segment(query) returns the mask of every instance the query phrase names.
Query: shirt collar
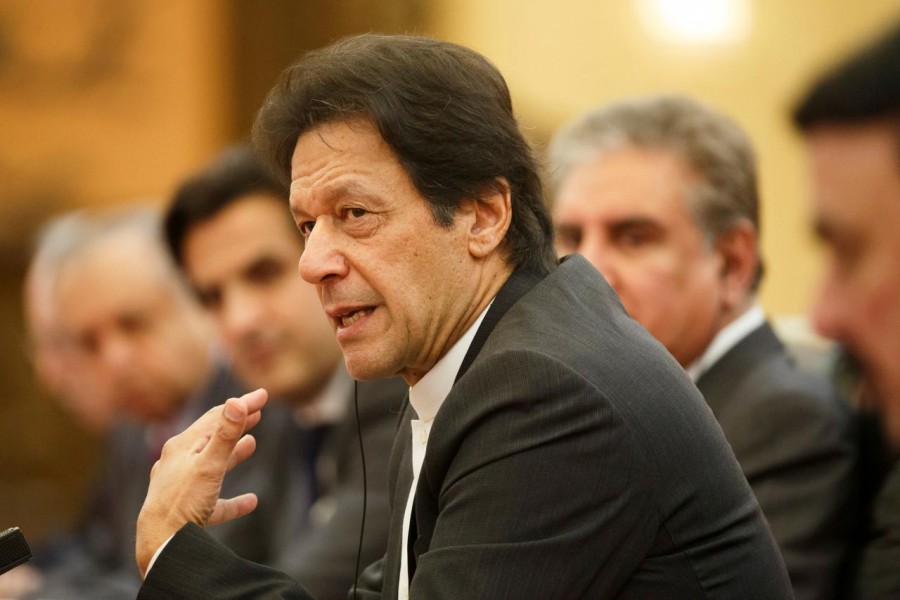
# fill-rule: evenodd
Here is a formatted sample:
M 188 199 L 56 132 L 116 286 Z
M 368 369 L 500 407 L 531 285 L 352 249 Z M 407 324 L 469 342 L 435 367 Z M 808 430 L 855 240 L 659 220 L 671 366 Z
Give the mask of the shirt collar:
M 414 385 L 409 389 L 409 400 L 420 420 L 426 422 L 433 420 L 450 391 L 467 352 L 481 323 L 490 307 L 490 302 L 474 322 L 444 356 Z
M 685 369 L 694 383 L 728 352 L 749 334 L 765 322 L 765 315 L 760 305 L 755 303 L 739 317 L 727 325 L 718 332 L 699 359 Z
M 296 408 L 294 413 L 295 421 L 302 426 L 312 426 L 338 423 L 345 416 L 347 409 L 347 399 L 351 397 L 353 381 L 346 371 L 343 361 L 341 361 L 331 378 L 317 398 Z

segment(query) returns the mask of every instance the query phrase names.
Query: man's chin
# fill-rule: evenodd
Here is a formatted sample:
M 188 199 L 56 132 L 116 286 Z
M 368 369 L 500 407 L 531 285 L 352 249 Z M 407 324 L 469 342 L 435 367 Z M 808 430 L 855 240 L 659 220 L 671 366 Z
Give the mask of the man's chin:
M 347 372 L 352 378 L 358 381 L 367 381 L 390 378 L 397 373 L 386 364 L 371 360 L 367 357 L 361 356 L 357 353 L 343 355 Z

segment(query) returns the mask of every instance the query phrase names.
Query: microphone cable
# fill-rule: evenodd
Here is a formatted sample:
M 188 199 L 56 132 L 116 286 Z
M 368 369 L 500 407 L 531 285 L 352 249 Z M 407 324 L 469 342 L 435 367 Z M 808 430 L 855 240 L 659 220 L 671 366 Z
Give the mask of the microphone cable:
M 357 430 L 361 459 L 363 486 L 363 492 L 362 515 L 359 540 L 354 578 L 353 593 L 354 600 L 358 600 L 358 581 L 365 526 L 367 507 L 367 472 L 363 440 L 359 410 L 358 395 L 358 381 L 354 380 L 354 404 Z

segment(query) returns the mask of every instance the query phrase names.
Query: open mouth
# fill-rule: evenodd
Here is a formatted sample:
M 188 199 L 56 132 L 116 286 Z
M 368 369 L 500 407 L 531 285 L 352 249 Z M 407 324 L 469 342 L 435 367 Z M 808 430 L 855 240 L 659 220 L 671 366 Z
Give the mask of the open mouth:
M 351 311 L 337 317 L 337 319 L 339 326 L 345 328 L 350 326 L 364 316 L 366 316 L 372 313 L 374 309 L 372 308 L 364 308 L 352 311 Z

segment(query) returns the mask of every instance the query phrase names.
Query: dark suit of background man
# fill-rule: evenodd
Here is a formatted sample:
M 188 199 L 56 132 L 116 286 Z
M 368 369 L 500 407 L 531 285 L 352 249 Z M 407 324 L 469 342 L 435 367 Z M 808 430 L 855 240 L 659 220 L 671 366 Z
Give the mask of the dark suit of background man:
M 363 473 L 354 410 L 354 383 L 345 370 L 329 321 L 322 311 L 314 287 L 299 278 L 296 270 L 303 243 L 287 209 L 287 187 L 272 177 L 252 149 L 236 147 L 219 154 L 207 167 L 180 185 L 166 216 L 165 227 L 170 249 L 205 307 L 214 318 L 223 345 L 239 378 L 250 387 L 263 387 L 294 410 L 295 432 L 280 450 L 281 467 L 292 483 L 279 491 L 286 511 L 269 515 L 269 521 L 281 523 L 278 559 L 271 564 L 304 582 L 322 600 L 343 600 L 354 579 L 363 507 Z M 385 552 L 388 527 L 387 466 L 399 412 L 407 388 L 400 378 L 360 384 L 358 401 L 368 474 L 367 523 L 361 560 L 372 562 Z
M 255 126 L 257 140 L 274 166 L 291 181 L 290 208 L 306 243 L 299 265 L 302 278 L 315 284 L 353 377 L 368 380 L 400 373 L 410 385 L 410 399 L 393 447 L 390 476 L 392 507 L 387 553 L 360 578 L 359 598 L 520 598 L 791 598 L 787 572 L 757 504 L 711 412 L 676 362 L 623 309 L 598 272 L 579 256 L 559 264 L 553 251 L 552 228 L 532 154 L 516 125 L 506 84 L 497 70 L 480 54 L 450 43 L 414 37 L 362 36 L 345 40 L 303 58 L 286 71 L 265 104 Z M 311 598 L 303 588 L 282 574 L 237 558 L 198 527 L 247 513 L 255 505 L 252 496 L 218 500 L 215 483 L 229 466 L 251 454 L 253 442 L 240 434 L 253 423 L 266 395 L 260 390 L 229 402 L 171 441 L 157 469 L 138 523 L 140 564 L 143 569 L 164 542 L 141 590 L 141 598 L 192 597 L 199 589 L 216 598 Z
M 861 565 L 858 589 L 860 598 L 900 598 L 900 463 L 896 459 L 900 443 L 900 42 L 900 24 L 895 24 L 890 32 L 820 78 L 798 104 L 793 117 L 806 136 L 812 171 L 815 230 L 826 248 L 826 267 L 814 311 L 814 324 L 820 332 L 841 342 L 863 367 L 867 395 L 874 399 L 885 429 L 892 464 L 874 504 L 870 536 Z
M 827 380 L 797 370 L 754 297 L 761 273 L 758 243 L 759 207 L 755 161 L 750 141 L 735 123 L 723 115 L 686 97 L 657 96 L 626 100 L 591 111 L 559 132 L 550 147 L 554 189 L 553 209 L 559 253 L 579 252 L 600 270 L 621 299 L 627 312 L 663 343 L 694 380 L 718 420 L 765 515 L 784 558 L 798 600 L 830 599 L 838 596 L 854 514 L 855 457 L 847 408 L 840 404 Z

